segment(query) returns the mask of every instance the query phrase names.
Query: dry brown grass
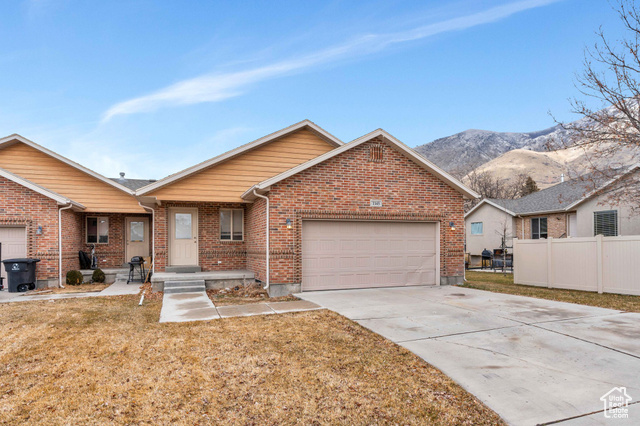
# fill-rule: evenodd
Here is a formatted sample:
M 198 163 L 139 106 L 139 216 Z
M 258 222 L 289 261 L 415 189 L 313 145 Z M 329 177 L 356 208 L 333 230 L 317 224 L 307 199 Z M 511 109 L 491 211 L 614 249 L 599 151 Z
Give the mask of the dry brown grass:
M 97 283 L 85 283 L 75 286 L 67 285 L 63 288 L 48 288 L 35 290 L 30 294 L 56 294 L 75 293 L 94 292 L 98 292 L 103 290 L 111 284 Z
M 579 291 L 575 290 L 553 289 L 542 287 L 514 284 L 512 274 L 508 274 L 468 271 L 466 271 L 466 277 L 469 282 L 462 286 L 495 292 L 512 294 L 586 305 L 606 308 L 630 312 L 640 312 L 640 296 L 611 294 L 609 293 L 600 294 L 593 292 Z
M 320 311 L 217 320 L 210 322 L 158 324 L 161 302 L 153 300 L 139 308 L 136 296 L 0 304 L 0 422 L 6 424 L 260 424 L 501 424 L 498 417 L 450 379 L 406 350 L 332 312 Z
M 206 291 L 208 296 L 214 304 L 215 306 L 238 305 L 257 303 L 262 303 L 266 301 L 274 302 L 299 300 L 298 298 L 292 295 L 274 298 L 269 297 L 267 291 L 263 289 L 261 284 L 252 284 L 247 286 L 238 286 L 226 289 L 209 289 Z

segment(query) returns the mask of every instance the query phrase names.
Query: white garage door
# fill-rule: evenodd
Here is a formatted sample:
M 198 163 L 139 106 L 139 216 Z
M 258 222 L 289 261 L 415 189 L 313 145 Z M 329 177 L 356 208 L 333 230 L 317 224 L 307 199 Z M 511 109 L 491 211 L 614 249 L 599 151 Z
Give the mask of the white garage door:
M 24 227 L 0 227 L 0 232 L 1 254 L 2 259 L 17 258 L 25 258 L 27 254 L 26 245 L 26 236 Z M 0 264 L 1 276 L 5 278 L 4 284 L 7 285 L 6 276 L 4 265 Z
M 417 285 L 435 285 L 438 279 L 437 236 L 437 224 L 431 223 L 364 221 L 303 221 L 302 248 L 302 291 Z

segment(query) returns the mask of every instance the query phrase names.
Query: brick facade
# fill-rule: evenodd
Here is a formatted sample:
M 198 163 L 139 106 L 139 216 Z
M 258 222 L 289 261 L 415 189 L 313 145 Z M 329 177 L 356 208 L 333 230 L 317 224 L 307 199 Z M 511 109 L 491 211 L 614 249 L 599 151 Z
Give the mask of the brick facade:
M 155 231 L 156 239 L 155 243 L 156 251 L 155 271 L 160 272 L 164 271 L 169 264 L 169 209 L 182 207 L 197 208 L 198 212 L 198 263 L 203 271 L 246 269 L 246 228 L 244 241 L 226 241 L 220 240 L 220 208 L 244 209 L 246 205 L 242 203 L 166 202 L 155 208 L 155 218 L 156 222 Z M 247 219 L 245 211 L 245 228 Z
M 49 198 L 0 176 L 0 226 L 6 227 L 11 226 L 24 227 L 26 231 L 26 242 L 27 256 L 41 259 L 36 268 L 36 276 L 38 280 L 57 280 L 58 260 L 58 212 L 57 203 Z M 37 236 L 37 228 L 42 225 L 42 234 Z
M 301 263 L 302 221 L 308 219 L 382 220 L 395 221 L 424 221 L 440 223 L 440 269 L 442 277 L 462 277 L 464 268 L 463 255 L 464 234 L 463 199 L 461 194 L 381 140 L 372 140 L 274 185 L 268 194 L 270 201 L 270 258 L 271 282 L 281 284 L 299 284 L 302 279 Z M 156 208 L 156 272 L 164 271 L 168 265 L 169 211 L 175 207 L 198 208 L 199 266 L 205 271 L 240 269 L 250 269 L 260 281 L 266 279 L 265 201 L 259 198 L 249 204 L 186 202 L 164 202 L 162 206 Z M 220 208 L 244 208 L 244 242 L 220 241 Z M 383 145 L 383 160 L 379 162 L 368 162 L 370 144 Z M 383 208 L 370 208 L 370 199 L 382 200 Z M 293 226 L 290 230 L 285 223 L 290 218 Z M 450 230 L 449 222 L 454 222 L 456 229 Z
M 515 219 L 516 229 L 515 237 L 523 240 L 523 223 L 524 225 L 524 239 L 532 239 L 531 226 L 531 218 L 547 218 L 547 229 L 548 237 L 553 238 L 562 238 L 566 237 L 567 227 L 567 213 L 555 213 L 557 214 L 537 215 L 525 216 Z
M 54 200 L 4 178 L 0 177 L 0 226 L 17 226 L 25 228 L 27 241 L 27 256 L 40 259 L 36 269 L 37 280 L 41 282 L 46 281 L 45 285 L 56 285 L 58 278 L 58 205 Z M 61 212 L 62 224 L 62 275 L 64 276 L 67 271 L 80 268 L 78 253 L 81 249 L 89 254 L 92 246 L 86 243 L 86 217 L 90 216 L 109 217 L 109 244 L 95 244 L 100 268 L 120 268 L 125 262 L 125 232 L 124 225 L 126 216 L 144 216 L 139 214 L 87 213 L 66 209 Z M 37 234 L 37 228 L 42 226 L 42 234 Z
M 269 195 L 271 206 L 270 212 L 271 246 L 271 283 L 300 283 L 302 278 L 301 263 L 302 219 L 332 219 L 414 221 L 440 222 L 440 268 L 442 277 L 462 277 L 464 267 L 464 235 L 463 196 L 458 192 L 396 150 L 384 141 L 374 139 L 282 181 L 272 186 Z M 369 153 L 371 144 L 383 144 L 383 160 L 379 162 L 369 162 Z M 382 207 L 370 207 L 371 199 L 382 200 Z M 287 229 L 286 218 L 293 222 L 293 229 Z M 455 230 L 450 229 L 449 222 L 454 222 Z

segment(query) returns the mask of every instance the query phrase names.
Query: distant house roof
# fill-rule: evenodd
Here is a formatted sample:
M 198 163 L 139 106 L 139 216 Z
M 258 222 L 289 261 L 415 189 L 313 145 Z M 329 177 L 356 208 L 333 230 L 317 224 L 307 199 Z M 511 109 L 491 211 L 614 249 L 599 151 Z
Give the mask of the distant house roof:
M 134 191 L 150 184 L 156 182 L 156 180 L 134 179 L 125 178 L 127 179 L 117 178 L 108 178 L 111 180 L 125 187 Z
M 538 191 L 521 198 L 512 200 L 504 199 L 488 199 L 491 201 L 516 214 L 528 214 L 542 212 L 561 211 L 575 202 L 583 198 L 593 187 L 593 182 L 577 179 L 573 179 L 555 185 L 546 189 Z
M 518 199 L 485 199 L 464 215 L 465 217 L 469 215 L 483 204 L 489 204 L 501 209 L 512 215 L 529 215 L 539 213 L 545 213 L 565 211 L 569 211 L 579 204 L 590 198 L 622 177 L 638 169 L 640 165 L 636 164 L 628 168 L 622 173 L 615 178 L 607 180 L 603 178 L 601 182 L 596 179 L 585 176 L 560 183 L 546 189 L 538 191 Z

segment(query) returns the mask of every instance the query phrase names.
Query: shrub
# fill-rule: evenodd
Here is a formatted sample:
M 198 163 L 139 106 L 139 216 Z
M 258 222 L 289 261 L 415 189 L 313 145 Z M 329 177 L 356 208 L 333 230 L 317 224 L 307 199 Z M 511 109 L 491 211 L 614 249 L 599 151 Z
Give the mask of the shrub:
M 105 274 L 102 270 L 98 268 L 99 269 L 94 270 L 92 276 L 92 282 L 97 283 L 104 283 L 105 281 Z
M 83 283 L 83 276 L 81 272 L 77 270 L 72 270 L 67 272 L 66 277 L 66 284 L 69 285 L 79 285 Z

